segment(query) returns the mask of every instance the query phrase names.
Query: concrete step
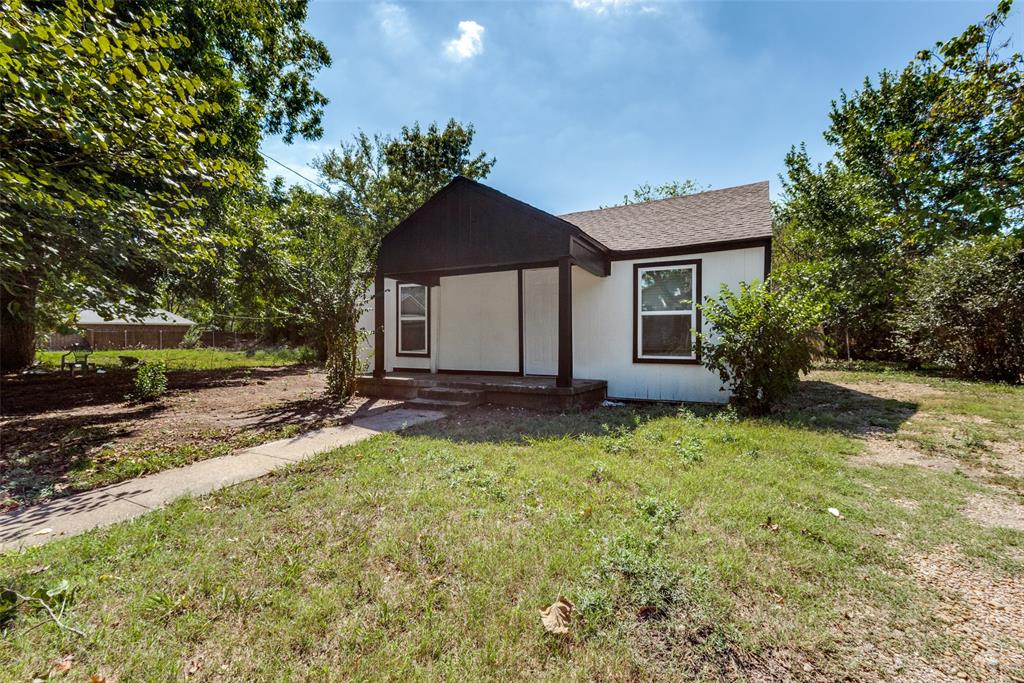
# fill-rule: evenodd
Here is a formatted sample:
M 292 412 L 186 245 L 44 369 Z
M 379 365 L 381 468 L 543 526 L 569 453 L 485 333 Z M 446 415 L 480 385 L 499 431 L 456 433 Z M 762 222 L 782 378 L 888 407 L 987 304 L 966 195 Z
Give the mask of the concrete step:
M 479 404 L 468 401 L 449 400 L 419 397 L 404 402 L 405 407 L 418 409 L 447 411 L 456 410 L 472 407 Z
M 422 388 L 418 392 L 418 397 L 426 399 L 448 401 L 461 401 L 468 402 L 473 405 L 478 405 L 483 402 L 485 392 L 475 389 L 459 388 L 443 386 Z

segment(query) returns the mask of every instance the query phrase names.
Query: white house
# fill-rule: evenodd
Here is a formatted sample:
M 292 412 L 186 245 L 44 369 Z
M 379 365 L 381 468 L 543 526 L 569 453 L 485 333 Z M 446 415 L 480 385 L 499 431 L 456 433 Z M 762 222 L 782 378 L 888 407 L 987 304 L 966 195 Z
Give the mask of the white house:
M 373 311 L 373 375 L 360 379 L 363 393 L 411 398 L 442 386 L 486 391 L 486 400 L 533 406 L 554 395 L 558 407 L 589 404 L 604 397 L 649 400 L 724 402 L 728 397 L 716 375 L 702 367 L 694 330 L 704 327 L 696 303 L 717 294 L 723 284 L 735 290 L 741 282 L 765 278 L 770 270 L 772 225 L 767 181 L 643 203 L 554 216 L 471 180 L 459 176 L 384 237 L 378 259 Z

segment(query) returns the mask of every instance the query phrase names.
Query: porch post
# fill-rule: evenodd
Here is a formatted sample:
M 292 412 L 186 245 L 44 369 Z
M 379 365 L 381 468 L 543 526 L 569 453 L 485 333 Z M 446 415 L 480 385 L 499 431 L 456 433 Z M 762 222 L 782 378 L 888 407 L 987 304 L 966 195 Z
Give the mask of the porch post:
M 385 375 L 385 303 L 384 299 L 385 295 L 384 276 L 378 271 L 375 276 L 374 297 L 374 367 L 373 376 L 382 379 Z
M 559 260 L 558 273 L 558 372 L 556 380 L 556 387 L 571 387 L 573 379 L 572 332 L 572 299 L 571 262 L 569 257 L 564 257 Z

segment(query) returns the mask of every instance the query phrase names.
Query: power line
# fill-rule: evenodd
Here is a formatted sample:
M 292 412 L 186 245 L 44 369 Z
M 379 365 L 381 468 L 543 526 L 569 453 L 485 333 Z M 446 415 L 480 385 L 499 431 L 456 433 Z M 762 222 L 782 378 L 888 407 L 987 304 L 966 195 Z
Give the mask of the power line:
M 310 179 L 301 173 L 283 163 L 260 150 L 256 150 L 265 158 L 277 164 L 302 179 L 320 188 L 329 194 L 333 195 L 333 193 L 330 189 L 316 181 Z

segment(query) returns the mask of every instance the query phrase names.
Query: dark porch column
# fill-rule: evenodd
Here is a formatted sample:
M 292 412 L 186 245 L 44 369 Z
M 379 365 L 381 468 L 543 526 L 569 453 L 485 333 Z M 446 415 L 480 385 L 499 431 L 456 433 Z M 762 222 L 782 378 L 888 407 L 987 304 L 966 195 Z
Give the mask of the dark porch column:
M 385 296 L 384 277 L 379 271 L 375 276 L 374 299 L 374 367 L 373 376 L 382 379 L 385 375 L 385 340 L 384 336 L 385 322 Z
M 572 334 L 572 297 L 571 262 L 568 257 L 564 257 L 559 260 L 558 285 L 558 372 L 556 380 L 556 387 L 571 387 L 573 379 Z

